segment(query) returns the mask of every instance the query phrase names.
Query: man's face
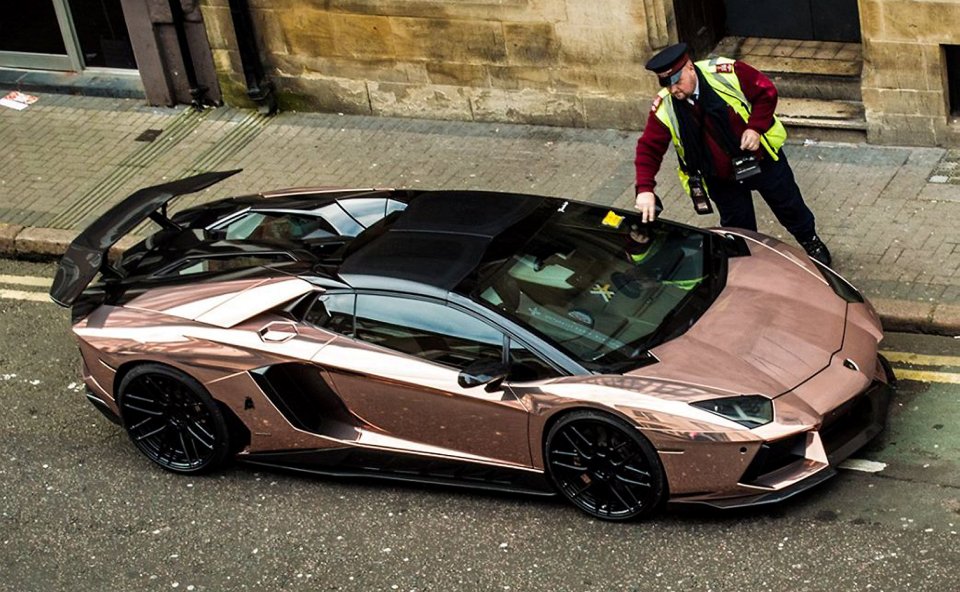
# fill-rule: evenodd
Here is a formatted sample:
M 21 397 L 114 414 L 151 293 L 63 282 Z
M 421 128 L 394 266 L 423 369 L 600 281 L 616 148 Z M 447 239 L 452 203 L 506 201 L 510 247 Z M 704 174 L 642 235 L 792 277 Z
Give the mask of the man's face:
M 697 80 L 695 69 L 692 61 L 688 60 L 679 72 L 680 76 L 679 80 L 668 87 L 670 94 L 678 100 L 684 100 L 691 96 L 696 88 Z

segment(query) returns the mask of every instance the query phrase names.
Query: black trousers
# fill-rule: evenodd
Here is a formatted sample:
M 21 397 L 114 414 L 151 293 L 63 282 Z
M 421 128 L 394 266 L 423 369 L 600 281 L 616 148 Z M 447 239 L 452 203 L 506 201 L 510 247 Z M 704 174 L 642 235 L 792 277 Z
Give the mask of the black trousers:
M 760 162 L 761 173 L 741 182 L 716 179 L 706 179 L 709 195 L 716 205 L 720 215 L 720 225 L 757 231 L 756 215 L 751 194 L 752 189 L 758 191 L 783 227 L 799 241 L 804 241 L 814 236 L 816 232 L 814 215 L 805 203 L 785 155 L 782 150 L 777 161 L 767 157 Z

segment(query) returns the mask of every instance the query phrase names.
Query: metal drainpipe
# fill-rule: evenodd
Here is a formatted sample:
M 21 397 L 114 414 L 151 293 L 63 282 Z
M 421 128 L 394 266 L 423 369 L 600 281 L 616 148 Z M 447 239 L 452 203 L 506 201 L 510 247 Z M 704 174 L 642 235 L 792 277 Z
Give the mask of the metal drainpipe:
M 206 97 L 207 87 L 198 84 L 196 72 L 185 29 L 185 18 L 180 0 L 167 0 L 171 11 L 173 24 L 184 66 L 184 72 L 188 81 L 191 104 L 197 111 L 202 111 L 206 104 L 210 104 L 210 100 Z
M 248 97 L 258 105 L 258 112 L 269 116 L 277 111 L 277 104 L 272 82 L 266 79 L 255 37 L 253 24 L 247 0 L 228 0 L 246 84 Z

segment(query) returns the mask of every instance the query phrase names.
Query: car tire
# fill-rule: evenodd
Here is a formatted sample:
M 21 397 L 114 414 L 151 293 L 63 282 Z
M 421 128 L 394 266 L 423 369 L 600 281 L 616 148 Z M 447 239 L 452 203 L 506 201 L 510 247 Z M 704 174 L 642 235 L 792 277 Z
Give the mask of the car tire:
M 544 456 L 547 473 L 557 490 L 576 507 L 596 518 L 615 521 L 633 520 L 648 517 L 661 507 L 667 493 L 666 480 L 662 465 L 654 448 L 638 429 L 613 415 L 587 410 L 565 414 L 551 427 L 545 440 Z
M 210 472 L 224 465 L 230 450 L 230 435 L 223 412 L 201 384 L 187 374 L 167 366 L 150 363 L 135 367 L 126 374 L 120 383 L 118 401 L 124 428 L 131 440 L 141 453 L 165 470 L 180 474 L 200 474 Z

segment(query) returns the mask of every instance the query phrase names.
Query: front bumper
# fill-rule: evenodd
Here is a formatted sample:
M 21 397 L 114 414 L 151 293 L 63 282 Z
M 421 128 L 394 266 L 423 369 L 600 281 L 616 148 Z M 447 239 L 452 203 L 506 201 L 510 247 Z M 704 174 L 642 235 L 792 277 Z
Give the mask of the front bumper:
M 670 502 L 703 504 L 719 508 L 734 508 L 779 502 L 822 483 L 837 473 L 836 466 L 877 436 L 885 427 L 892 387 L 885 381 L 875 380 L 863 392 L 826 414 L 818 428 L 777 440 L 766 441 L 754 457 L 734 491 L 721 492 L 673 498 Z

